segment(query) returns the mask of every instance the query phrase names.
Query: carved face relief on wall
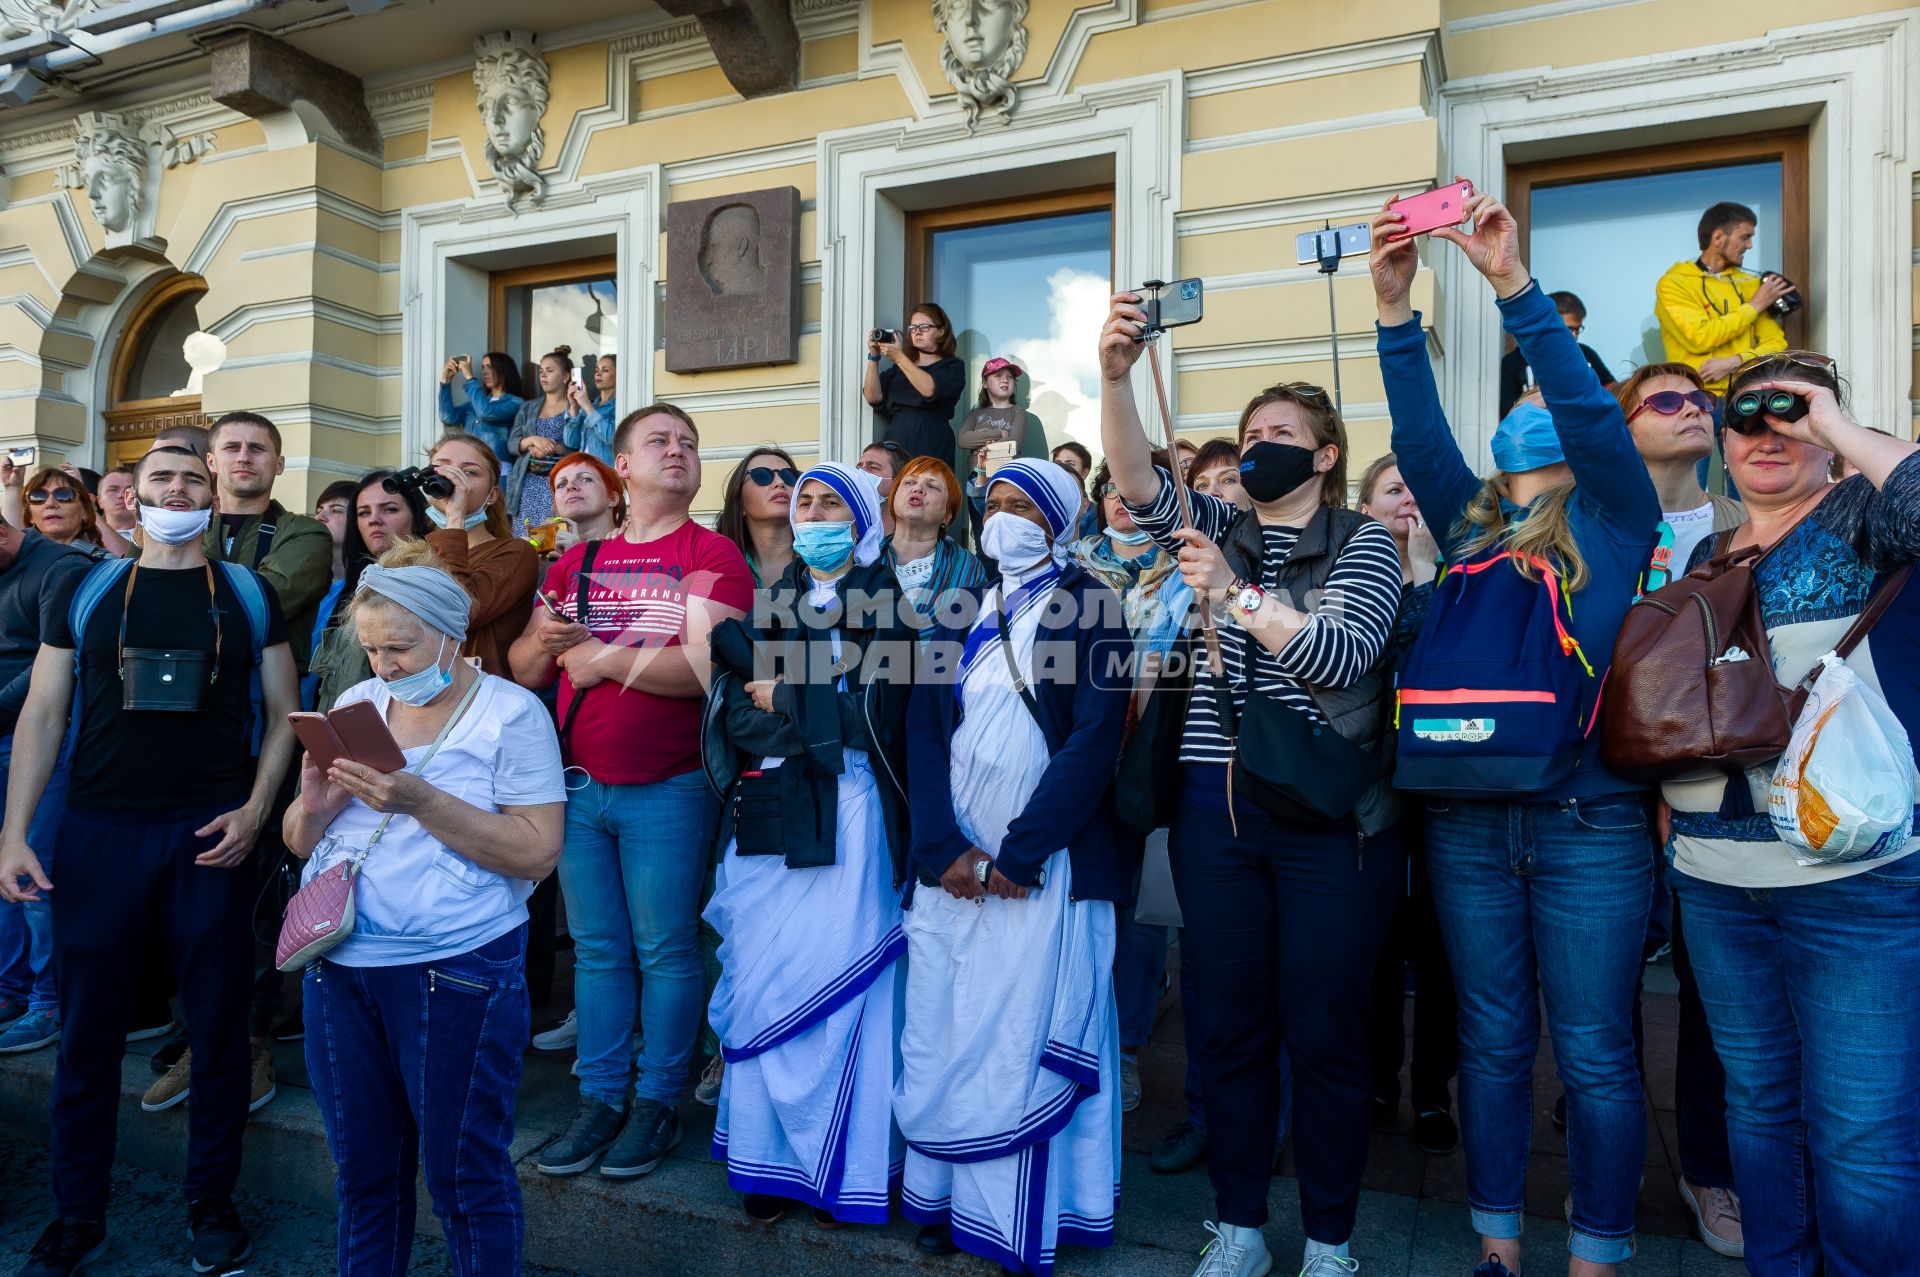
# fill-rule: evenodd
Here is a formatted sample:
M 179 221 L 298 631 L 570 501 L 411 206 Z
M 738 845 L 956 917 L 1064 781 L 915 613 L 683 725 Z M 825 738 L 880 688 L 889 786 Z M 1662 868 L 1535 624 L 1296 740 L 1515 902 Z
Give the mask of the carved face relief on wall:
M 983 115 L 997 115 L 1002 123 L 1009 121 L 1018 93 L 1012 81 L 1026 55 L 1029 38 L 1024 26 L 1029 6 L 1028 0 L 931 0 L 935 29 L 943 38 L 941 57 L 943 72 L 955 90 L 971 126 Z
M 146 172 L 149 160 L 147 142 L 137 127 L 122 114 L 103 112 L 84 115 L 79 122 L 75 150 L 76 179 L 84 188 L 95 219 L 110 236 L 130 234 L 140 221 L 145 199 Z
M 761 233 L 759 213 L 750 204 L 729 204 L 716 209 L 708 218 L 703 228 L 697 264 L 703 280 L 714 294 L 724 296 L 758 293 L 764 288 L 764 272 L 761 261 L 760 242 Z
M 474 73 L 480 113 L 486 129 L 485 160 L 507 191 L 509 208 L 517 210 L 523 199 L 536 206 L 544 199 L 546 182 L 538 171 L 545 144 L 541 121 L 549 100 L 550 69 L 527 33 L 510 31 L 485 34 L 475 42 L 476 63 Z

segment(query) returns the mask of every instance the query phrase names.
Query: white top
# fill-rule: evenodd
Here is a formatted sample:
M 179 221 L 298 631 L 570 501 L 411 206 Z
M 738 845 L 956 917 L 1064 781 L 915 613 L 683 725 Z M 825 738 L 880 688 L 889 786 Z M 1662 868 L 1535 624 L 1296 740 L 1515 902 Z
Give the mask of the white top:
M 364 864 L 358 882 L 354 934 L 326 954 L 329 961 L 351 966 L 384 966 L 428 962 L 472 951 L 526 921 L 526 901 L 536 885 L 482 867 L 451 850 L 410 816 L 395 814 Z M 530 691 L 497 677 L 483 674 L 480 688 L 422 775 L 428 783 L 484 811 L 566 801 L 557 733 L 547 709 Z M 335 818 L 307 864 L 302 883 L 366 845 L 383 817 L 356 798 Z M 335 705 L 371 700 L 386 718 L 393 698 L 382 680 L 374 677 L 347 690 Z M 416 765 L 429 746 L 404 750 L 410 766 Z
M 1663 518 L 1673 533 L 1673 543 L 1670 576 L 1675 580 L 1687 574 L 1693 553 L 1697 545 L 1711 535 L 1715 516 L 1715 506 L 1709 501 L 1694 509 L 1675 512 L 1663 512 Z

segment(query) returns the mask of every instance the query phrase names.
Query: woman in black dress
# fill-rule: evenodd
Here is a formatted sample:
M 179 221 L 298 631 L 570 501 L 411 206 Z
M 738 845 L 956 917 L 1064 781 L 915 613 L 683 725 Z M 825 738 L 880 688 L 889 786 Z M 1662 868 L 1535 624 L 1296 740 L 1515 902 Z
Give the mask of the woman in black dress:
M 956 355 L 956 341 L 946 312 L 936 304 L 924 301 L 912 309 L 906 330 L 895 335 L 905 344 L 869 343 L 862 394 L 886 424 L 880 439 L 899 444 L 912 457 L 933 456 L 950 465 L 955 461 L 956 443 L 952 420 L 965 383 L 965 365 Z

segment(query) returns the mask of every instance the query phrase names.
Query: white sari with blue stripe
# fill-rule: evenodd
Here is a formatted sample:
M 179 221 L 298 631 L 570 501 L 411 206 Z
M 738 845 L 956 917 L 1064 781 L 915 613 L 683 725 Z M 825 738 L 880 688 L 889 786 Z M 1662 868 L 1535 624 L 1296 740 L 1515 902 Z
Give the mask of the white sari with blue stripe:
M 1110 1245 L 1120 1163 L 1117 1024 L 1111 975 L 1115 938 L 1114 910 L 1108 901 L 1073 901 L 1069 853 L 1061 848 L 1046 860 L 1044 885 L 1023 900 L 962 901 L 937 888 L 918 887 L 905 923 L 910 955 L 895 1114 L 907 1144 L 902 1213 L 918 1223 L 949 1223 L 958 1246 L 1018 1271 L 1049 1275 L 1058 1245 Z M 960 829 L 980 848 L 995 855 L 1009 825 L 1030 799 L 1051 756 L 1046 741 L 1012 684 L 998 636 L 996 587 L 970 639 L 960 690 L 964 714 L 952 743 L 952 793 Z M 1019 666 L 1028 672 L 1048 588 L 1016 593 L 1010 628 Z
M 900 1139 L 891 1116 L 900 967 L 906 946 L 877 782 L 865 751 L 847 749 L 839 783 L 836 864 L 790 870 L 780 856 L 740 856 L 730 844 L 717 872 L 716 889 L 704 915 L 720 934 L 722 974 L 708 1010 L 726 1064 L 711 1154 L 727 1165 L 729 1182 L 737 1191 L 786 1197 L 827 1211 L 844 1223 L 885 1223 L 900 1167 Z

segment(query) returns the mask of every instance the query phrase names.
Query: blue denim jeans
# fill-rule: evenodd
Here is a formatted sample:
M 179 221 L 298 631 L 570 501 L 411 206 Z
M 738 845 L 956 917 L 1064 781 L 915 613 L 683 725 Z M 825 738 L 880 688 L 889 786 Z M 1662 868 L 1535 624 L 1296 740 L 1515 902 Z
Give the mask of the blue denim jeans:
M 30 1012 L 57 1010 L 58 1003 L 53 958 L 53 937 L 50 902 L 45 892 L 39 900 L 19 903 L 0 902 L 0 998 L 25 1003 Z M 29 826 L 28 841 L 49 876 L 54 872 L 55 838 L 64 814 L 69 770 L 65 744 Z M 13 737 L 0 735 L 0 796 L 9 778 Z
M 1727 1121 L 1734 1176 L 1741 1197 L 1748 1271 L 1759 1277 L 1815 1274 L 1848 1277 L 1914 1272 L 1920 1261 L 1920 972 L 1920 854 L 1877 870 L 1809 885 L 1755 891 L 1709 883 L 1675 869 L 1670 876 L 1683 910 L 1689 954 L 1727 1082 Z
M 1427 870 L 1459 997 L 1461 1051 L 1458 1090 L 1473 1225 L 1483 1237 L 1516 1238 L 1521 1232 L 1526 1165 L 1531 1138 L 1532 1076 L 1540 1037 L 1539 1008 L 1543 994 L 1557 1068 L 1567 1095 L 1573 1255 L 1593 1263 L 1619 1263 L 1631 1255 L 1635 1205 L 1646 1151 L 1644 1093 L 1630 1026 L 1651 898 L 1653 853 L 1645 796 L 1622 794 L 1553 802 L 1432 801 L 1427 810 Z
M 569 793 L 559 875 L 574 943 L 578 1070 L 582 1094 L 623 1110 L 626 1106 L 633 1027 L 638 1008 L 644 1042 L 632 1088 L 635 1098 L 675 1105 L 687 1079 L 696 1039 L 705 1018 L 706 988 L 699 952 L 699 909 L 707 874 L 715 804 L 702 772 L 696 771 L 648 785 L 610 785 L 592 781 Z
M 423 1164 L 433 1208 L 445 1231 L 454 1277 L 496 1277 L 519 1272 L 524 1228 L 522 1201 L 510 1153 L 521 1061 L 529 1039 L 530 1012 L 523 971 L 527 928 L 523 925 L 465 954 L 431 962 L 382 967 L 349 967 L 321 959 L 308 965 L 303 983 L 306 1064 L 337 1168 L 337 1268 L 342 1277 L 402 1277 L 408 1270 L 414 1233 L 416 1167 Z

